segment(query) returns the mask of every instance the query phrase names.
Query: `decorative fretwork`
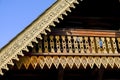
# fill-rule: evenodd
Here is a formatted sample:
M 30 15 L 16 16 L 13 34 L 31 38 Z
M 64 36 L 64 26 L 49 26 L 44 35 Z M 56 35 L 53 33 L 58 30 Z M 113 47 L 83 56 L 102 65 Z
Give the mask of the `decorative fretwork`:
M 44 36 L 44 39 L 40 41 L 39 42 L 38 44 L 34 45 L 33 52 L 34 53 L 76 53 L 80 54 L 84 53 L 88 54 L 92 53 L 91 54 L 95 53 L 94 54 L 96 53 L 99 54 L 103 53 L 101 54 L 108 54 L 106 53 L 110 54 L 119 53 L 120 47 L 120 42 L 119 38 L 109 37 L 95 37 L 83 36 L 85 37 L 81 36 L 75 36 L 71 35 L 73 36 L 67 35 L 69 36 L 57 35 L 51 35 L 49 36 Z M 37 47 L 38 45 L 38 49 Z
M 22 66 L 25 66 L 25 69 L 28 69 L 31 64 L 34 69 L 37 67 L 38 64 L 43 70 L 44 66 L 46 66 L 50 69 L 52 65 L 56 66 L 54 67 L 58 69 L 59 66 L 61 65 L 64 69 L 68 66 L 71 68 L 75 67 L 79 69 L 81 67 L 86 68 L 88 66 L 91 68 L 93 68 L 93 66 L 97 66 L 99 69 L 102 65 L 104 68 L 110 67 L 113 68 L 115 67 L 120 68 L 120 57 L 103 57 L 105 56 L 101 57 L 94 57 L 90 56 L 92 57 L 85 56 L 87 57 L 83 56 L 85 57 L 79 56 L 23 56 L 25 57 L 21 57 L 19 62 L 16 62 L 16 64 L 19 70 L 20 68 L 21 70 Z
M 2 69 L 8 70 L 9 69 L 5 67 L 9 64 L 10 61 L 14 59 L 14 56 L 18 56 L 19 55 L 23 56 L 24 54 L 23 55 L 22 50 L 24 50 L 28 52 L 28 48 L 26 47 L 30 46 L 28 47 L 33 47 L 32 44 L 32 42 L 37 42 L 36 38 L 42 39 L 41 34 L 45 34 L 45 35 L 47 34 L 46 31 L 50 31 L 50 27 L 49 29 L 50 26 L 55 26 L 54 22 L 59 23 L 59 22 L 58 18 L 62 20 L 63 20 L 63 15 L 67 15 L 66 11 L 67 13 L 67 11 L 70 12 L 71 12 L 70 8 L 74 6 L 74 4 L 78 4 L 77 0 L 72 0 L 68 1 L 64 0 L 59 0 L 54 3 L 56 4 L 54 4 L 47 10 L 46 11 L 44 14 L 39 17 L 24 30 L 11 41 L 10 41 L 8 45 L 0 50 L 0 75 L 3 75 Z

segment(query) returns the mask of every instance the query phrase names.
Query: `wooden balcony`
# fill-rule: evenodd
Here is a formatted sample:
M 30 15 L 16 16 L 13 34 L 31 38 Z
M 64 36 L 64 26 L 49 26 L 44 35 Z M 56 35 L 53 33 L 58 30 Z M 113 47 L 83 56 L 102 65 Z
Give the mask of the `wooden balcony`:
M 116 31 L 90 30 L 80 30 L 76 29 L 72 30 L 63 30 L 65 29 L 60 30 L 56 29 L 58 30 L 52 30 L 55 31 L 45 36 L 44 35 L 42 40 L 38 40 L 38 43 L 34 43 L 34 47 L 30 49 L 30 52 L 27 52 L 24 57 L 21 57 L 19 63 L 17 62 L 16 64 L 19 70 L 22 66 L 23 64 L 25 67 L 25 69 L 28 69 L 31 64 L 34 69 L 38 66 L 37 65 L 43 69 L 46 65 L 50 70 L 51 66 L 54 66 L 57 70 L 60 66 L 61 65 L 64 70 L 67 67 L 71 68 L 69 69 L 75 68 L 75 67 L 79 69 L 79 68 L 84 67 L 85 69 L 88 67 L 92 68 L 91 69 L 95 67 L 100 68 L 104 67 L 105 68 L 110 68 L 108 67 L 115 68 L 120 68 L 120 33 Z
M 92 30 L 76 29 L 60 29 L 58 30 L 52 30 L 54 31 L 50 34 L 46 36 L 43 36 L 43 39 L 39 41 L 38 40 L 38 44 L 34 44 L 34 47 L 31 52 L 32 52 L 32 55 L 71 55 L 88 56 L 120 56 L 120 32 L 116 31 L 99 30 Z

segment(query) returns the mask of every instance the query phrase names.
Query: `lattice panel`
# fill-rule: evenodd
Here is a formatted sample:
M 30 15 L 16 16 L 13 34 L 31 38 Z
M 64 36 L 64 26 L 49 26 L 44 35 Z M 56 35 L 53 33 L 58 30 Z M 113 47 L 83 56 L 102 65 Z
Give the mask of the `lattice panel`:
M 53 64 L 56 68 L 58 68 L 60 64 L 63 68 L 66 68 L 67 64 L 70 68 L 73 68 L 73 66 L 76 66 L 76 68 L 80 68 L 81 66 L 85 68 L 88 66 L 91 68 L 94 68 L 92 67 L 96 65 L 99 69 L 101 66 L 105 66 L 103 67 L 106 68 L 108 67 L 108 65 L 112 68 L 116 67 L 115 66 L 119 68 L 120 68 L 120 57 L 87 57 L 83 56 L 85 57 L 76 56 L 72 57 L 74 56 L 30 56 L 32 57 L 24 56 L 26 57 L 21 57 L 19 62 L 16 62 L 16 66 L 17 64 L 18 69 L 22 68 L 22 65 L 24 65 L 27 70 L 28 68 L 31 64 L 34 69 L 35 69 L 38 64 L 41 68 L 44 68 L 45 65 L 50 69 Z

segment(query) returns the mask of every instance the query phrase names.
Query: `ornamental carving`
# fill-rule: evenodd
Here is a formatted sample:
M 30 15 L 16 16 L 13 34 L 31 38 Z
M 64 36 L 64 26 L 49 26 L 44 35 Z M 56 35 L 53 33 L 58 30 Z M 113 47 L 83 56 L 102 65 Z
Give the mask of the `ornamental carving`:
M 99 69 L 102 65 L 105 69 L 106 68 L 109 66 L 112 68 L 116 67 L 119 68 L 120 68 L 120 57 L 90 57 L 74 56 L 75 57 L 71 56 L 31 56 L 27 57 L 29 56 L 23 56 L 25 57 L 21 57 L 19 62 L 14 63 L 16 64 L 18 69 L 21 69 L 22 68 L 22 64 L 25 68 L 26 69 L 28 69 L 29 65 L 32 64 L 32 66 L 35 70 L 36 66 L 34 65 L 38 65 L 43 69 L 45 65 L 50 69 L 53 64 L 57 70 L 60 64 L 63 68 L 64 70 L 68 65 L 72 70 L 73 66 L 74 66 L 79 69 L 82 65 L 83 68 L 86 68 L 87 66 L 91 68 L 93 68 L 93 66 L 97 66 Z
M 0 50 L 0 74 L 3 75 L 2 69 L 4 69 L 8 70 L 7 64 L 11 63 L 10 64 L 12 65 L 13 64 L 11 60 L 13 59 L 18 60 L 19 60 L 17 56 L 19 55 L 23 56 L 22 50 L 28 51 L 28 50 L 27 46 L 33 47 L 32 44 L 32 42 L 37 42 L 36 38 L 38 38 L 42 39 L 41 36 L 42 32 L 45 32 L 42 34 L 46 34 L 44 35 L 48 34 L 44 31 L 46 30 L 50 31 L 50 26 L 55 26 L 54 22 L 58 22 L 57 23 L 59 22 L 58 18 L 63 19 L 62 15 L 66 15 L 66 12 L 68 9 L 69 11 L 72 4 L 73 6 L 75 1 L 76 3 L 76 0 L 72 0 L 72 3 L 69 3 L 65 0 L 58 0 L 58 1 L 47 10 L 46 10 L 44 14 L 39 17 L 32 23 L 23 31 L 18 35 L 10 42 L 5 47 Z

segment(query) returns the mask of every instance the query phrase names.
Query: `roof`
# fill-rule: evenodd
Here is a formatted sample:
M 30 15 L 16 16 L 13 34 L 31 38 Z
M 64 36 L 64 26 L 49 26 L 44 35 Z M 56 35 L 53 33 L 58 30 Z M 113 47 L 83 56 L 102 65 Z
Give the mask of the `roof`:
M 78 4 L 77 0 L 58 0 L 49 8 L 40 16 L 35 20 L 27 27 L 20 33 L 11 41 L 5 46 L 0 50 L 0 74 L 3 75 L 2 69 L 9 70 L 8 65 L 7 67 L 8 63 L 10 65 L 14 65 L 13 60 L 19 60 L 18 55 L 24 56 L 24 54 L 22 52 L 23 50 L 28 51 L 27 45 L 28 46 L 29 46 L 33 47 L 32 42 L 36 42 L 37 43 L 36 37 L 37 38 L 38 38 L 42 39 L 41 34 L 45 34 L 46 36 L 46 30 L 49 31 L 51 26 L 55 26 L 54 22 L 60 23 L 59 22 L 58 18 L 63 19 L 62 15 L 67 15 L 66 11 L 67 11 L 71 12 L 70 8 L 75 8 L 74 4 L 76 3 Z

